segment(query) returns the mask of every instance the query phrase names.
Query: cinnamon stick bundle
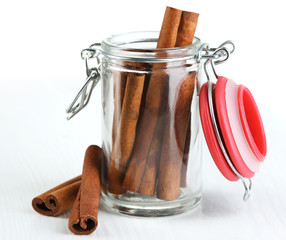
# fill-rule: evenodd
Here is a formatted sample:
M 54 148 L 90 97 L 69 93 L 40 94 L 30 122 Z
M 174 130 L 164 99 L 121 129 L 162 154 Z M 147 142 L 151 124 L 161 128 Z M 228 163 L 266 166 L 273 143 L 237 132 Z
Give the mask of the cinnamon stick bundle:
M 56 216 L 69 209 L 72 208 L 74 202 L 76 198 L 77 193 L 81 183 L 81 176 L 78 176 L 61 184 L 42 194 L 36 197 L 32 200 L 32 207 L 33 207 L 35 211 L 46 216 Z
M 68 226 L 71 232 L 75 233 L 73 234 L 83 235 L 92 233 L 96 228 L 98 224 L 97 215 L 98 217 L 98 208 L 100 196 L 101 189 L 100 184 L 100 174 L 101 164 L 103 156 L 102 150 L 98 146 L 92 145 L 87 148 L 84 161 L 82 175 L 82 182 L 75 201 L 70 215 Z

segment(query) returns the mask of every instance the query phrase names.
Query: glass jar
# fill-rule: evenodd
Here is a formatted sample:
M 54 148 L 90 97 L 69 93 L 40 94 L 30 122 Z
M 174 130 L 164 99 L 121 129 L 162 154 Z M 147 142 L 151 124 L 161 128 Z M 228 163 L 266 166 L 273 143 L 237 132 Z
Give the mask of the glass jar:
M 219 170 L 228 180 L 233 181 L 240 179 L 245 189 L 243 199 L 248 200 L 252 187 L 251 177 L 260 168 L 256 168 L 266 155 L 266 139 L 262 121 L 254 99 L 247 88 L 217 74 L 214 66 L 226 61 L 235 48 L 232 41 L 226 41 L 217 48 L 210 48 L 207 43 L 201 43 L 199 39 L 195 38 L 192 45 L 167 49 L 156 49 L 159 32 L 134 32 L 126 34 L 114 35 L 106 39 L 100 44 L 94 44 L 82 51 L 82 57 L 85 61 L 87 72 L 87 80 L 67 110 L 69 120 L 87 105 L 93 89 L 97 82 L 102 79 L 103 140 L 102 147 L 104 157 L 101 171 L 102 193 L 102 200 L 107 207 L 119 213 L 137 216 L 164 216 L 182 213 L 199 205 L 201 198 L 201 163 L 202 157 L 201 142 L 202 134 L 200 124 L 200 113 L 205 137 L 211 154 Z M 200 87 L 203 76 L 208 81 Z M 89 62 L 95 60 L 96 66 L 90 67 Z
M 195 38 L 191 46 L 168 49 L 156 49 L 156 44 L 159 32 L 135 32 L 125 34 L 114 35 L 102 41 L 100 50 L 101 54 L 100 75 L 102 82 L 102 101 L 103 119 L 102 130 L 104 159 L 102 179 L 102 199 L 105 205 L 116 212 L 138 216 L 162 216 L 182 213 L 199 205 L 201 198 L 201 133 L 198 103 L 199 88 L 198 65 L 195 57 L 201 44 L 199 39 Z

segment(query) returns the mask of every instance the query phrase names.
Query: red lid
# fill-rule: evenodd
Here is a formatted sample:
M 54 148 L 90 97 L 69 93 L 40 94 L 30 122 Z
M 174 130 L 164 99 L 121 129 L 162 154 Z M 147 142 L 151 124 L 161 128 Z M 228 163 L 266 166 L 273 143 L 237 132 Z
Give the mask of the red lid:
M 249 89 L 242 85 L 240 85 L 238 89 L 238 104 L 240 117 L 244 132 L 249 145 L 251 149 L 259 161 L 264 161 L 266 155 L 267 149 L 266 138 L 263 123 L 258 108 L 254 99 Z
M 199 105 L 201 121 L 203 130 L 208 147 L 212 157 L 215 163 L 219 170 L 223 175 L 226 178 L 231 181 L 235 181 L 239 179 L 231 169 L 228 164 L 223 154 L 218 142 L 212 122 L 210 114 L 209 104 L 208 103 L 208 83 L 205 83 L 202 87 L 200 91 Z M 215 84 L 213 84 L 213 91 L 214 93 Z
M 252 156 L 256 155 L 252 161 L 261 161 L 265 158 L 266 152 L 266 138 L 261 117 L 256 104 L 249 90 L 243 86 L 239 86 L 233 95 L 238 106 L 236 117 L 243 127 L 242 134 L 244 139 L 248 142 L 247 146 Z M 238 134 L 232 135 L 237 132 L 232 130 L 229 119 L 227 107 L 235 105 L 226 104 L 226 91 L 227 79 L 219 76 L 217 84 L 213 84 L 213 97 L 214 111 L 218 127 L 224 142 L 225 148 L 235 168 L 243 177 L 250 178 L 254 176 L 254 172 L 249 167 L 249 161 L 244 160 L 241 155 L 235 140 Z M 208 85 L 206 82 L 202 87 L 200 93 L 199 106 L 202 126 L 206 141 L 211 154 L 219 170 L 228 180 L 233 181 L 238 180 L 238 176 L 231 170 L 220 148 L 211 119 L 210 111 L 208 101 Z

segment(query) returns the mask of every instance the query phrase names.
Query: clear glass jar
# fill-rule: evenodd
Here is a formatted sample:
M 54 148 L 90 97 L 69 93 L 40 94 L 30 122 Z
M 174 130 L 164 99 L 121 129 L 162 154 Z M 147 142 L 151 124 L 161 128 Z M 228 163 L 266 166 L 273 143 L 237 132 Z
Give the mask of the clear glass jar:
M 115 211 L 121 213 L 138 216 L 162 216 L 182 213 L 198 205 L 201 199 L 201 133 L 198 103 L 199 87 L 198 66 L 195 57 L 201 44 L 199 39 L 195 38 L 192 45 L 184 47 L 168 49 L 156 49 L 156 44 L 159 32 L 134 32 L 126 34 L 114 35 L 102 41 L 101 46 L 102 57 L 101 61 L 102 99 L 103 121 L 102 127 L 103 147 L 105 161 L 102 178 L 102 198 L 105 205 Z

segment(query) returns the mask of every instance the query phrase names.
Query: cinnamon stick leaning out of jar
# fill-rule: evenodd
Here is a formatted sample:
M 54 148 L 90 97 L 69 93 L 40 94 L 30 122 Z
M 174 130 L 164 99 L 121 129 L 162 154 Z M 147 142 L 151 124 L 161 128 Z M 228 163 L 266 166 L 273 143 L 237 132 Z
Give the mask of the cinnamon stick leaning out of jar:
M 152 146 L 152 142 L 158 143 L 163 135 L 157 133 L 154 129 L 160 118 L 159 110 L 164 106 L 163 102 L 168 102 L 168 91 L 169 81 L 173 81 L 164 73 L 159 71 L 151 75 L 150 81 L 147 94 L 145 114 L 144 113 L 142 123 L 137 137 L 134 148 L 126 174 L 123 185 L 126 189 L 148 195 L 153 195 L 156 182 L 156 176 L 158 171 L 154 171 L 155 164 L 151 162 L 161 157 L 160 163 L 159 174 L 158 191 L 157 196 L 162 199 L 168 200 L 175 199 L 179 190 L 180 176 L 183 154 L 177 154 L 173 163 L 170 150 L 183 153 L 184 151 L 187 130 L 190 118 L 190 108 L 181 116 L 182 120 L 176 120 L 175 127 L 174 141 L 172 142 L 171 136 L 167 136 L 168 134 L 164 132 L 164 139 L 162 149 L 165 153 L 160 152 L 158 149 L 157 154 Z M 181 46 L 188 45 L 192 43 L 198 16 L 196 13 L 183 12 L 173 8 L 167 7 L 158 42 L 158 48 Z M 185 93 L 182 100 L 178 99 L 176 107 L 178 114 L 180 114 L 180 109 L 185 109 L 190 105 L 193 89 L 195 74 L 191 73 L 182 82 L 181 89 L 178 90 L 181 95 Z M 152 103 L 157 102 L 157 114 L 150 114 L 150 109 L 147 104 L 149 99 L 152 99 Z M 164 119 L 165 123 L 165 132 L 171 129 L 170 122 L 168 119 Z M 176 183 L 174 186 L 166 181 L 166 177 L 174 177 Z M 176 148 L 177 140 L 182 147 Z M 163 116 L 168 118 L 168 114 L 165 110 Z M 171 169 L 174 163 L 177 169 Z M 149 119 L 152 115 L 152 125 Z M 150 151 L 150 164 L 148 159 Z M 144 127 L 144 116 L 146 126 Z M 184 98 L 187 94 L 189 98 Z M 161 83 L 160 87 L 157 83 Z M 176 165 L 176 161 L 180 164 Z M 168 193 L 165 193 L 165 188 Z M 155 140 L 157 137 L 159 140 Z M 154 156 L 155 152 L 157 156 Z
M 164 200 L 174 200 L 179 197 L 181 177 L 181 171 L 186 140 L 188 127 L 190 122 L 190 118 L 191 110 L 190 112 L 192 98 L 195 84 L 196 72 L 191 72 L 183 79 L 179 85 L 177 99 L 175 104 L 174 121 L 174 136 L 172 136 L 172 126 L 166 124 L 165 127 L 164 137 L 160 162 L 157 193 L 157 197 Z M 176 47 L 180 47 L 192 44 L 198 20 L 199 14 L 191 12 L 187 12 L 183 11 L 177 37 Z M 167 123 L 170 123 L 170 116 L 168 116 Z
M 146 160 L 149 152 L 152 139 L 154 136 L 156 126 L 162 110 L 163 103 L 167 101 L 166 100 L 168 89 L 168 84 L 169 76 L 164 71 L 160 71 L 160 69 L 165 67 L 165 63 L 154 64 L 154 70 L 150 78 L 146 96 L 146 103 L 140 127 L 137 134 L 135 144 L 132 155 L 129 161 L 129 165 L 124 179 L 123 186 L 126 189 L 134 192 L 138 192 L 145 169 Z M 182 11 L 167 6 L 157 45 L 157 48 L 172 48 L 176 45 L 177 33 L 181 17 Z M 152 181 L 152 185 L 156 182 Z

